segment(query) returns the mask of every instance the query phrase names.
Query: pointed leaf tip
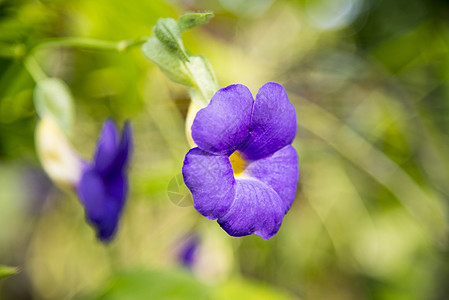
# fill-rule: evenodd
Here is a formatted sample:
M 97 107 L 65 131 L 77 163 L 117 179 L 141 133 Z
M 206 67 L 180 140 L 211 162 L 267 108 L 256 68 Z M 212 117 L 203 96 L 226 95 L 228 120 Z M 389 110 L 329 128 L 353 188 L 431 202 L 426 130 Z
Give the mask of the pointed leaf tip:
M 179 18 L 177 22 L 180 29 L 182 31 L 189 29 L 206 24 L 214 15 L 212 12 L 207 12 L 205 13 L 189 13 L 184 15 Z
M 0 279 L 3 279 L 10 276 L 17 274 L 19 271 L 19 269 L 15 267 L 6 266 L 2 265 L 0 265 Z

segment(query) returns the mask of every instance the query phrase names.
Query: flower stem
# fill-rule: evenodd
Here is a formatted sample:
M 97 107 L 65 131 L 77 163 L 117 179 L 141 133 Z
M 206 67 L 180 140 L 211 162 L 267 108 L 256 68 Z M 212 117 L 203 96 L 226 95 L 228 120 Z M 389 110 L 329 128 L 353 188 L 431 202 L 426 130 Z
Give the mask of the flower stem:
M 46 48 L 59 47 L 75 47 L 93 50 L 106 51 L 113 51 L 121 53 L 126 51 L 135 46 L 143 44 L 149 37 L 141 37 L 137 39 L 133 40 L 124 40 L 117 42 L 113 42 L 95 39 L 90 38 L 74 37 L 65 37 L 63 38 L 57 38 L 48 40 L 41 43 L 34 47 L 31 51 L 35 51 Z
M 36 82 L 48 77 L 45 74 L 38 64 L 34 57 L 34 53 L 42 49 L 58 47 L 75 47 L 93 50 L 106 51 L 112 51 L 122 53 L 135 46 L 138 46 L 144 43 L 149 37 L 143 37 L 133 40 L 124 40 L 117 42 L 104 41 L 96 39 L 75 37 L 65 37 L 63 38 L 55 38 L 44 41 L 31 48 L 24 60 L 24 64 L 26 68 Z M 5 53 L 0 52 L 0 56 L 17 57 L 22 56 L 27 52 L 22 49 L 23 45 L 18 45 L 18 46 L 10 48 L 15 51 L 5 51 Z
M 47 78 L 46 74 L 45 73 L 41 68 L 37 62 L 33 55 L 29 55 L 24 61 L 24 65 L 27 70 L 30 74 L 36 83 L 37 82 Z

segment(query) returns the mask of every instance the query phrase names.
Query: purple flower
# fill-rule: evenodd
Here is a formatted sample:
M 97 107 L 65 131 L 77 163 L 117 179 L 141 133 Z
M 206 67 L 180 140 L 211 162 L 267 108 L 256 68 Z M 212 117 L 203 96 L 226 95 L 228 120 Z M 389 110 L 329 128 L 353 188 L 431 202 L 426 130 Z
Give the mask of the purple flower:
M 197 252 L 200 241 L 200 240 L 197 234 L 192 234 L 186 238 L 178 254 L 179 259 L 183 266 L 184 266 L 188 269 L 192 269 L 192 267 L 196 259 Z
M 86 217 L 89 223 L 93 225 L 97 233 L 97 237 L 104 242 L 111 240 L 114 236 L 127 194 L 128 185 L 126 173 L 126 169 L 132 146 L 132 135 L 129 123 L 125 123 L 121 138 L 119 140 L 117 127 L 113 121 L 109 120 L 104 122 L 97 146 L 93 162 L 86 163 L 83 169 L 80 181 L 77 186 L 77 192 L 81 202 L 85 209 Z
M 198 146 L 189 151 L 184 159 L 183 174 L 185 183 L 192 193 L 196 210 L 204 216 L 212 220 L 216 219 L 221 227 L 231 236 L 241 236 L 256 234 L 267 240 L 277 233 L 285 214 L 289 209 L 295 197 L 297 183 L 299 174 L 297 152 L 291 145 L 296 133 L 297 124 L 295 108 L 290 102 L 284 89 L 280 84 L 269 82 L 262 86 L 257 93 L 255 102 L 249 89 L 243 85 L 231 85 L 216 92 L 208 106 L 197 113 L 192 126 L 192 138 Z

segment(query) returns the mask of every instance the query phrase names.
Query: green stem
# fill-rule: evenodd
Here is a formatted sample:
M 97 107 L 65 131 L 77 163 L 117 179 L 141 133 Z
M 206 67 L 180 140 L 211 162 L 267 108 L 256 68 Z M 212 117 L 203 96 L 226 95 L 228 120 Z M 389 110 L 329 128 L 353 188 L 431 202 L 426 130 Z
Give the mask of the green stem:
M 142 37 L 138 39 L 134 40 L 124 40 L 117 42 L 113 42 L 94 39 L 89 38 L 73 37 L 65 37 L 63 38 L 57 38 L 48 40 L 41 43 L 34 47 L 31 51 L 35 51 L 46 48 L 61 47 L 76 47 L 93 50 L 108 51 L 112 51 L 121 53 L 126 51 L 132 47 L 140 45 L 144 43 L 149 37 Z
M 12 267 L 3 265 L 0 265 L 0 279 L 6 278 L 6 277 L 17 274 L 19 271 L 20 270 L 16 267 Z
M 109 51 L 113 51 L 121 53 L 126 51 L 132 47 L 143 44 L 148 38 L 144 37 L 134 40 L 124 40 L 117 42 L 112 42 L 88 38 L 68 37 L 70 38 L 57 38 L 45 41 L 37 45 L 29 51 L 27 56 L 24 61 L 24 64 L 26 68 L 36 82 L 48 78 L 38 64 L 34 57 L 34 53 L 42 49 L 57 47 L 76 47 L 94 50 Z M 18 45 L 10 48 L 8 50 L 12 49 L 13 51 L 0 52 L 0 56 L 14 57 L 23 56 L 25 52 L 22 45 Z
M 47 77 L 45 73 L 41 68 L 37 62 L 33 55 L 29 55 L 24 61 L 24 63 L 25 67 L 30 74 L 33 78 L 35 82 L 37 82 L 46 79 Z

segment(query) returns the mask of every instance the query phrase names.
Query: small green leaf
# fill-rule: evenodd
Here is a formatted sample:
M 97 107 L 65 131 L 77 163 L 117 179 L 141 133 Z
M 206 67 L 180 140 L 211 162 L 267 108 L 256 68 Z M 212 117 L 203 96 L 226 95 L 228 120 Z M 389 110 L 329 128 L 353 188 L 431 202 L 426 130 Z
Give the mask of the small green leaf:
M 190 62 L 187 62 L 186 65 L 195 83 L 195 85 L 189 89 L 190 95 L 193 101 L 194 101 L 201 107 L 205 107 L 210 101 L 212 97 L 218 89 L 218 83 L 213 70 L 209 63 L 207 59 L 201 56 L 191 56 Z
M 188 86 L 193 86 L 194 84 L 188 70 L 183 62 L 175 52 L 174 50 L 170 48 L 165 44 L 155 37 L 152 37 L 142 46 L 142 50 L 146 57 L 152 61 L 159 66 L 162 71 L 166 74 L 168 78 L 175 82 Z
M 189 13 L 184 15 L 179 18 L 177 22 L 180 30 L 183 31 L 189 29 L 206 24 L 214 15 L 211 11 L 206 13 Z
M 46 78 L 37 83 L 34 93 L 34 104 L 37 112 L 41 119 L 49 117 L 56 121 L 59 126 L 65 131 L 69 131 L 74 121 L 74 107 L 72 95 L 67 85 L 62 80 L 55 78 Z
M 181 38 L 181 32 L 179 27 L 177 23 L 174 19 L 170 18 L 160 18 L 157 22 L 153 29 L 154 32 L 157 38 L 164 44 L 175 51 L 178 55 L 180 59 L 185 61 L 189 61 L 189 57 L 184 48 Z
M 181 37 L 181 30 L 185 30 L 205 23 L 214 15 L 211 13 L 195 13 L 182 16 L 177 22 L 170 18 L 159 19 L 157 23 L 153 28 L 156 37 L 149 38 L 146 43 L 142 45 L 142 50 L 147 57 L 159 66 L 162 71 L 173 81 L 189 87 L 189 93 L 192 99 L 200 107 L 205 107 L 210 101 L 215 92 L 218 90 L 218 84 L 212 68 L 207 60 L 201 56 L 194 56 L 188 55 L 184 48 Z
M 17 268 L 8 266 L 0 265 L 0 279 L 1 279 L 14 275 L 18 273 L 18 269 Z

